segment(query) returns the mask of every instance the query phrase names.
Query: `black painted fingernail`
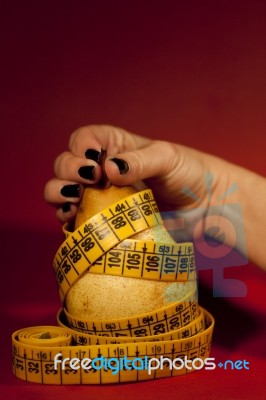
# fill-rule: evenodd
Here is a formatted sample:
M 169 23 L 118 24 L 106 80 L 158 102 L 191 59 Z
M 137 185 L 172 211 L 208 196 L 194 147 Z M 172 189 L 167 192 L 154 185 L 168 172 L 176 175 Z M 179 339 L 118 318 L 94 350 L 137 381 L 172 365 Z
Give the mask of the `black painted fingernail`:
M 78 172 L 80 176 L 81 177 L 85 179 L 92 180 L 94 180 L 94 175 L 93 171 L 95 167 L 93 166 L 84 166 L 79 168 Z
M 79 197 L 80 195 L 80 185 L 78 184 L 75 184 L 71 185 L 67 185 L 63 186 L 61 190 L 61 194 L 65 197 Z
M 96 150 L 92 149 L 87 149 L 85 153 L 85 157 L 88 159 L 90 159 L 98 163 L 99 163 L 99 160 L 100 152 Z
M 66 203 L 64 203 L 61 208 L 62 208 L 62 210 L 64 213 L 69 212 L 71 208 L 71 204 L 68 202 Z
M 129 166 L 127 162 L 125 160 L 117 158 L 116 158 L 109 159 L 112 161 L 117 165 L 120 173 L 122 175 L 126 174 L 129 170 Z

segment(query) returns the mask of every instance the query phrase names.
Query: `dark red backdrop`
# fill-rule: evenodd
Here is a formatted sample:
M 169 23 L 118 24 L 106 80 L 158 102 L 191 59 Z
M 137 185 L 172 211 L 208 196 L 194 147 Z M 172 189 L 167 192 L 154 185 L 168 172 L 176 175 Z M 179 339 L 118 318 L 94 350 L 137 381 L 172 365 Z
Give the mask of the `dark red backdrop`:
M 91 123 L 107 123 L 117 125 L 150 137 L 176 141 L 220 156 L 265 175 L 266 25 L 266 1 L 192 1 L 155 1 L 73 2 L 67 1 L 45 2 L 2 2 L 0 15 L 1 65 L 1 239 L 2 270 L 1 285 L 2 322 L 0 357 L 1 398 L 17 399 L 80 398 L 132 399 L 138 397 L 147 399 L 162 398 L 167 395 L 184 399 L 198 398 L 217 399 L 265 399 L 265 308 L 266 276 L 257 267 L 250 265 L 231 268 L 226 272 L 227 277 L 241 279 L 248 287 L 247 298 L 213 298 L 211 290 L 212 277 L 209 271 L 200 273 L 201 289 L 201 303 L 214 313 L 217 322 L 212 353 L 217 360 L 245 359 L 250 362 L 250 371 L 200 371 L 189 376 L 143 383 L 103 387 L 43 387 L 18 381 L 11 374 L 10 332 L 22 327 L 41 324 L 54 324 L 56 311 L 59 305 L 51 263 L 54 253 L 62 239 L 60 227 L 52 211 L 43 201 L 43 185 L 52 175 L 52 166 L 55 156 L 67 146 L 69 135 L 76 127 Z

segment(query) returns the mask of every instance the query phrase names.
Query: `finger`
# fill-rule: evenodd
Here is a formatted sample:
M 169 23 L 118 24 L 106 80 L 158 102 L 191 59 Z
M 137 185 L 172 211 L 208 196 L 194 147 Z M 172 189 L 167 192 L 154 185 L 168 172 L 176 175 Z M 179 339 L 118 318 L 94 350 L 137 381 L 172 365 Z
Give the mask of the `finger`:
M 56 210 L 56 216 L 62 223 L 69 222 L 73 221 L 75 217 L 77 212 L 77 208 L 78 208 L 76 204 L 68 203 L 64 203 L 63 205 Z
M 151 140 L 147 138 L 131 133 L 120 128 L 107 125 L 90 125 L 88 126 L 79 128 L 71 135 L 69 143 L 69 148 L 72 153 L 77 156 L 90 158 L 88 150 L 99 153 L 102 148 L 107 149 L 108 154 L 115 154 L 140 148 L 147 145 Z M 95 161 L 95 158 L 91 158 Z
M 45 186 L 44 191 L 44 197 L 47 202 L 55 206 L 62 205 L 67 202 L 72 203 L 78 203 L 82 197 L 83 191 L 83 186 L 76 182 L 63 180 L 55 178 L 48 181 Z
M 55 161 L 54 168 L 55 173 L 57 177 L 62 180 L 66 180 L 73 181 L 80 183 L 87 184 L 91 183 L 92 184 L 97 182 L 101 177 L 102 173 L 101 168 L 97 162 L 83 158 L 74 156 L 71 152 L 65 152 L 60 154 Z
M 181 157 L 178 151 L 178 146 L 175 145 L 168 142 L 160 141 L 153 141 L 151 144 L 143 148 L 129 152 L 121 153 L 107 159 L 105 163 L 105 170 L 109 179 L 113 184 L 120 185 L 130 185 L 140 180 L 144 180 L 150 178 L 157 178 L 166 181 L 170 179 L 181 160 Z

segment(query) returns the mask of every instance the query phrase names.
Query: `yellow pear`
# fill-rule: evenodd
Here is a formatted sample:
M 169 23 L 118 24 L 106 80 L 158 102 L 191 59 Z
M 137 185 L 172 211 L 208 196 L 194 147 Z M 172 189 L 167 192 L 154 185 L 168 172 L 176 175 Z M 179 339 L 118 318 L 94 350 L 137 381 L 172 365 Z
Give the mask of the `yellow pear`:
M 71 315 L 92 320 L 101 320 L 121 318 L 144 313 L 161 308 L 165 305 L 182 298 L 187 292 L 191 288 L 191 284 L 181 283 L 171 283 L 133 278 L 96 274 L 87 271 L 80 278 L 70 289 L 66 297 L 66 308 Z M 101 188 L 94 185 L 85 188 L 82 199 L 77 214 L 75 224 L 75 230 L 87 220 L 100 212 L 112 204 L 132 194 L 136 193 L 136 188 L 129 186 L 120 187 L 113 185 L 109 185 L 109 187 Z M 171 243 L 175 243 L 173 239 L 163 227 L 159 225 L 136 234 L 130 237 L 139 240 L 157 241 Z
M 184 283 L 171 283 L 113 276 L 107 275 L 93 274 L 88 271 L 84 273 L 80 279 L 70 288 L 66 298 L 66 307 L 68 311 L 72 315 L 94 320 L 99 320 L 121 318 L 152 311 L 158 309 L 171 302 L 182 298 L 192 285 Z M 118 187 L 113 185 L 105 189 L 94 187 L 89 187 L 85 188 L 82 200 L 77 214 L 75 228 L 79 226 L 89 218 L 100 212 L 110 205 L 136 192 L 133 187 Z M 134 235 L 131 238 L 138 240 L 147 240 L 171 243 L 175 243 L 166 230 L 159 225 Z

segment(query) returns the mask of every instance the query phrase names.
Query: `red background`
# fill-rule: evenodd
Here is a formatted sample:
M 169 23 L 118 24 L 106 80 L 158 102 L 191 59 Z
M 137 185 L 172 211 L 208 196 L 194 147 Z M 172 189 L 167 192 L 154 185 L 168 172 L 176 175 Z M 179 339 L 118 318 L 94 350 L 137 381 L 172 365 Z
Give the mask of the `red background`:
M 239 279 L 246 283 L 248 290 L 247 298 L 212 298 L 212 272 L 200 272 L 200 302 L 215 314 L 216 324 L 212 355 L 217 361 L 244 359 L 250 361 L 250 370 L 246 371 L 200 371 L 188 376 L 141 383 L 102 387 L 46 387 L 22 382 L 12 377 L 10 336 L 13 330 L 32 325 L 55 324 L 55 316 L 59 303 L 51 264 L 54 253 L 62 239 L 60 225 L 55 219 L 53 211 L 43 200 L 44 183 L 53 175 L 52 164 L 57 154 L 66 149 L 70 133 L 79 126 L 91 123 L 107 123 L 117 125 L 146 136 L 179 142 L 215 154 L 265 175 L 266 32 L 266 1 L 194 1 L 131 1 L 97 2 L 90 1 L 23 2 L 1 2 L 1 93 L 1 253 L 2 257 L 1 294 L 2 315 L 0 356 L 1 380 L 0 398 L 15 399 L 19 398 L 36 399 L 56 398 L 72 399 L 75 395 L 80 399 L 97 398 L 118 399 L 178 397 L 184 399 L 198 398 L 213 399 L 266 399 L 265 368 L 265 302 L 266 274 L 251 264 L 228 269 L 226 277 Z

